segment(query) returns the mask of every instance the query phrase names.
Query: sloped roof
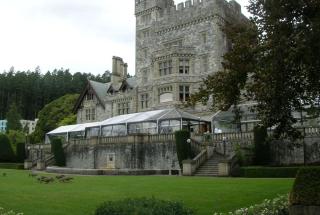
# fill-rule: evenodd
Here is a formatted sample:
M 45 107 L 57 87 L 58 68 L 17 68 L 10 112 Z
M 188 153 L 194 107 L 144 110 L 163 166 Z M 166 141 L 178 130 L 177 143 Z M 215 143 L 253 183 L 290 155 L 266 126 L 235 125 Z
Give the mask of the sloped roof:
M 103 100 L 107 95 L 107 91 L 110 86 L 110 82 L 108 83 L 102 83 L 90 80 L 89 81 L 89 82 L 92 88 L 95 92 L 99 98 L 99 99 Z
M 132 78 L 127 78 L 126 81 L 129 86 L 133 88 L 137 87 L 137 82 L 136 77 L 130 77 Z
M 92 89 L 99 102 L 102 106 L 104 108 L 105 108 L 105 104 L 104 104 L 103 100 L 107 95 L 107 91 L 110 87 L 110 83 L 102 83 L 90 80 L 88 80 L 87 85 L 84 90 L 83 90 L 76 103 L 73 110 L 75 113 L 78 110 L 86 94 L 89 89 Z

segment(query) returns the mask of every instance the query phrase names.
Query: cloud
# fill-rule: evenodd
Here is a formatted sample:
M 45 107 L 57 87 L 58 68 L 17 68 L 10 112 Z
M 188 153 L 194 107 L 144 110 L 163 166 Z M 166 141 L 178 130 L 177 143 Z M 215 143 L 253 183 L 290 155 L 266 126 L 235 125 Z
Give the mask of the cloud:
M 129 72 L 133 75 L 135 64 L 135 29 L 134 0 L 121 0 L 117 1 L 103 0 L 12 0 L 0 0 L 0 71 L 7 70 L 12 66 L 19 70 L 24 70 L 33 69 L 39 65 L 43 72 L 57 68 L 70 68 L 72 72 L 89 72 L 97 74 L 112 68 L 112 55 L 121 56 L 129 65 Z M 176 4 L 182 1 L 175 1 Z M 246 0 L 242 0 L 238 2 L 243 2 Z

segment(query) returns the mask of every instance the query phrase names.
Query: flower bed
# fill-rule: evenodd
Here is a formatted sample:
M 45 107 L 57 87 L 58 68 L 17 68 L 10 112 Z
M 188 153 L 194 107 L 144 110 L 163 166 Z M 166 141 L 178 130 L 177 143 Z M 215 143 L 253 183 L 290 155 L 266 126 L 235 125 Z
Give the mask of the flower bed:
M 225 213 L 227 214 L 221 213 L 214 213 L 214 215 L 265 215 L 288 215 L 289 213 L 288 207 L 289 207 L 288 199 L 288 195 L 283 195 L 285 196 L 280 196 L 272 200 L 267 200 L 266 198 L 263 203 L 248 207 L 239 209 L 233 212 Z

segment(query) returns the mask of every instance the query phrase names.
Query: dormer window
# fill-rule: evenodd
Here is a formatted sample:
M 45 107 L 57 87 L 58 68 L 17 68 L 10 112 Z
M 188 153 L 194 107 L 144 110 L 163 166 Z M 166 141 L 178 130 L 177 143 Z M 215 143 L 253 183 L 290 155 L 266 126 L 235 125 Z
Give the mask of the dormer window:
M 90 92 L 88 92 L 86 96 L 86 100 L 89 101 L 93 100 L 94 98 L 94 94 Z

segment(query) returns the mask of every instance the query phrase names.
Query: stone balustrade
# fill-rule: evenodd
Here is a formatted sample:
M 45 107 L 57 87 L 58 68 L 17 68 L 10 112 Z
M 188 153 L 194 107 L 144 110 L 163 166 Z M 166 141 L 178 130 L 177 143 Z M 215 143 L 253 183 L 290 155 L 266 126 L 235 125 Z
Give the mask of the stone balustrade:
M 87 139 L 72 139 L 71 138 L 70 143 L 78 145 L 78 144 L 83 145 L 92 145 L 103 144 L 107 144 L 136 143 L 142 143 L 140 142 L 147 143 L 155 143 L 167 141 L 173 142 L 175 139 L 174 134 L 160 134 L 158 135 L 130 135 L 126 136 L 106 137 L 102 137 L 98 138 L 98 137 Z

